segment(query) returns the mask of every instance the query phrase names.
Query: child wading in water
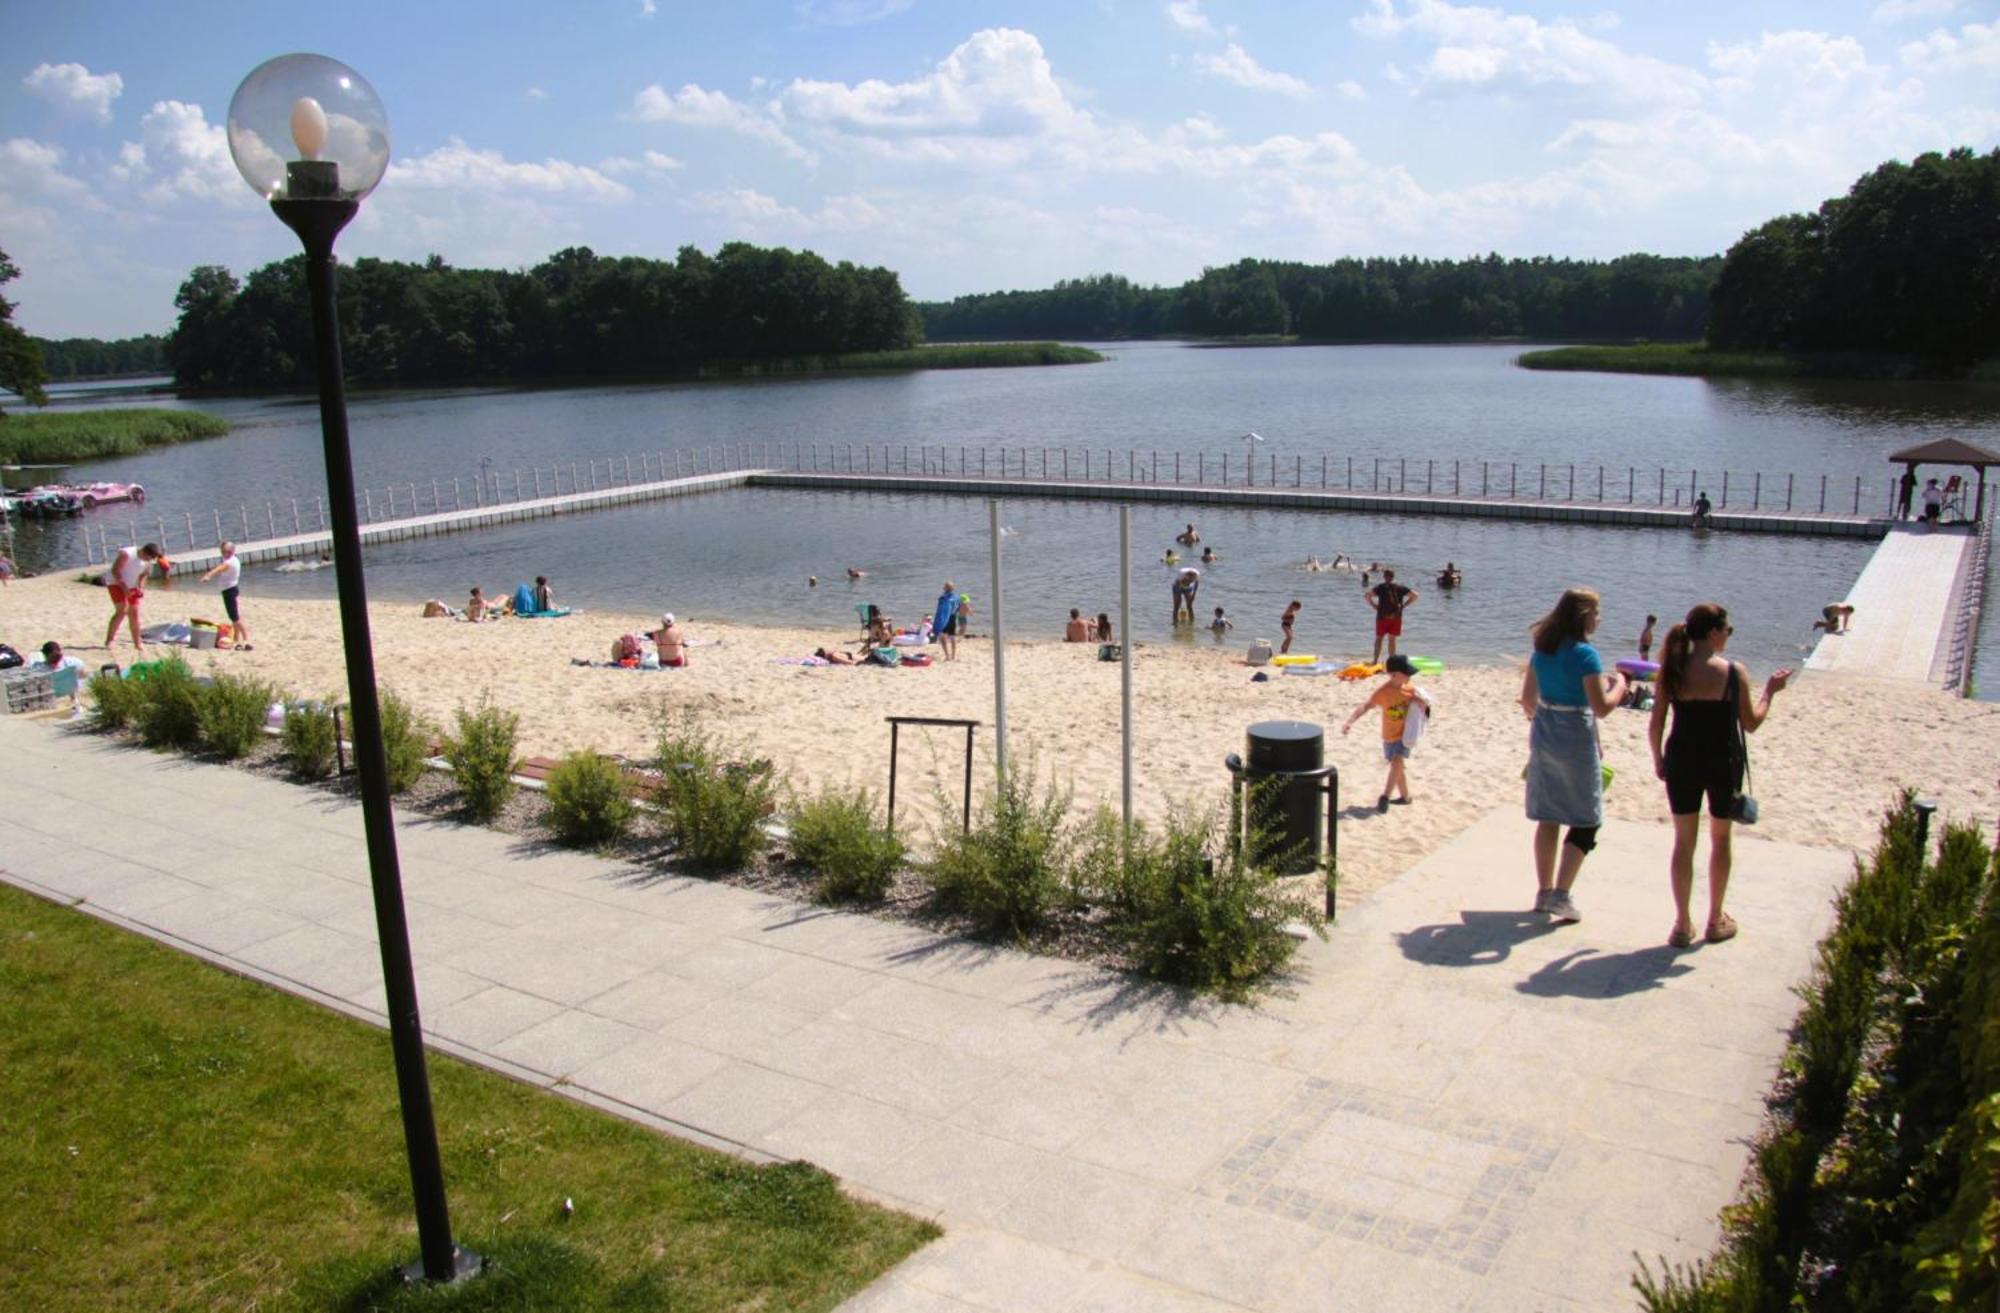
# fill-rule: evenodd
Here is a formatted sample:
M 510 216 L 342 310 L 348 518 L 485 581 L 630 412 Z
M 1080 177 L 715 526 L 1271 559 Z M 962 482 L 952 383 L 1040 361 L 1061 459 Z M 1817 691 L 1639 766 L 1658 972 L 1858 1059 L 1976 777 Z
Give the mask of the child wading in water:
M 1431 709 L 1428 699 L 1410 683 L 1416 671 L 1409 658 L 1400 654 L 1392 654 L 1385 663 L 1385 678 L 1368 699 L 1354 711 L 1343 726 L 1342 733 L 1347 734 L 1356 722 L 1372 708 L 1380 708 L 1382 715 L 1382 747 L 1388 766 L 1384 789 L 1377 802 L 1377 810 L 1385 812 L 1392 801 L 1399 805 L 1411 802 L 1405 764 L 1411 753 L 1414 735 L 1406 736 L 1413 705 L 1420 709 L 1419 715 L 1427 716 Z

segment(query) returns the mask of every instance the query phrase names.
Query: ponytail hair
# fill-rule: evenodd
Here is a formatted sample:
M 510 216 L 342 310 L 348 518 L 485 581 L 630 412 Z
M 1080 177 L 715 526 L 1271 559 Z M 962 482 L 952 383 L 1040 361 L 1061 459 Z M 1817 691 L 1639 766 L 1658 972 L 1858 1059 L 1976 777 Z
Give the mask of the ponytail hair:
M 1582 643 L 1588 636 L 1588 619 L 1599 612 L 1601 604 L 1599 594 L 1590 588 L 1573 588 L 1565 591 L 1554 608 L 1531 627 L 1535 651 L 1552 656 L 1566 639 Z
M 1667 702 L 1676 702 L 1685 686 L 1693 644 L 1728 628 L 1728 616 L 1724 607 L 1714 603 L 1701 603 L 1690 609 L 1683 621 L 1672 626 L 1664 641 L 1659 679 L 1660 698 Z

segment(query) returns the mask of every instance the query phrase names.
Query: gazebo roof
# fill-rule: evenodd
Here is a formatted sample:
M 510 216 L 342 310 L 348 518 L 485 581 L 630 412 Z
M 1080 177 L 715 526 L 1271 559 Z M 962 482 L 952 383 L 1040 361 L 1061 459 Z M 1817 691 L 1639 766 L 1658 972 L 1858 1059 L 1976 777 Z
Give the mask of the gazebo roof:
M 1893 463 L 1964 465 L 1979 467 L 2000 466 L 2000 454 L 1958 438 L 1942 438 L 1892 453 L 1888 458 Z

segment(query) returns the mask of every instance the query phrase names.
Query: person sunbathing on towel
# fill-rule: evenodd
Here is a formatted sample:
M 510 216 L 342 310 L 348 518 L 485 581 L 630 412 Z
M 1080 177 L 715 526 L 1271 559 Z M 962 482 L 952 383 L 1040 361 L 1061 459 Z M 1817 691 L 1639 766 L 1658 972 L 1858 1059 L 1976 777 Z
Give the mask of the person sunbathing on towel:
M 673 614 L 663 613 L 661 628 L 650 635 L 656 646 L 661 667 L 677 668 L 687 666 L 689 662 L 687 654 L 688 643 Z
M 821 647 L 815 650 L 815 656 L 831 665 L 851 666 L 857 664 L 856 658 L 848 653 Z

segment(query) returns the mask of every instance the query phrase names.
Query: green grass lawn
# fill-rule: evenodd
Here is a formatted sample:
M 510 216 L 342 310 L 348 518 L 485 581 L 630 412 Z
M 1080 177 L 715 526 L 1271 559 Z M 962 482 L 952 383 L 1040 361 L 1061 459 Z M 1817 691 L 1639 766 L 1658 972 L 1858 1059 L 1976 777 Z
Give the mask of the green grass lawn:
M 39 463 L 80 461 L 135 454 L 149 448 L 220 435 L 229 431 L 228 422 L 201 412 L 155 408 L 136 408 L 81 411 L 26 412 L 16 409 L 0 420 L 0 463 Z
M 433 1053 L 429 1063 L 456 1238 L 497 1263 L 484 1278 L 454 1288 L 401 1289 L 386 1273 L 418 1255 L 388 1035 L 77 913 L 0 885 L 0 1291 L 15 1310 L 455 1310 L 829 1310 L 937 1233 L 926 1223 L 846 1198 L 829 1175 L 802 1163 L 757 1167 L 670 1138 Z

